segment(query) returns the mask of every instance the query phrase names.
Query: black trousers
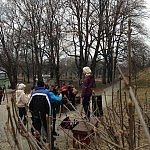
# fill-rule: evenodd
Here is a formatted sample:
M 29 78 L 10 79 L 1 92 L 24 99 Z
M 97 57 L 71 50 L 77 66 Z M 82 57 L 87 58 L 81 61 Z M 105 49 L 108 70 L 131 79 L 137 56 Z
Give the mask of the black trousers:
M 52 109 L 53 122 L 53 133 L 56 132 L 55 126 L 56 124 L 56 109 L 55 105 Z
M 34 115 L 33 114 L 31 120 L 32 118 L 32 124 L 35 129 L 41 134 L 41 130 L 42 124 L 47 134 L 47 126 L 46 115 L 42 117 L 42 115 L 40 118 Z
M 47 131 L 47 126 L 46 115 L 40 118 L 36 116 L 32 115 L 32 119 L 31 117 L 32 121 L 33 128 L 34 127 L 40 134 L 41 136 L 41 129 L 43 123 L 43 126 L 46 132 L 46 134 L 48 134 Z M 54 140 L 52 132 L 51 134 L 51 142 L 52 150 L 54 147 Z M 34 131 L 31 127 L 31 131 L 34 136 L 34 132 L 33 134 Z
M 84 97 L 82 102 L 83 108 L 85 112 L 87 118 L 90 118 L 90 96 L 88 97 Z
M 2 98 L 3 96 L 0 96 L 0 104 L 1 106 Z
M 27 122 L 27 117 L 26 119 L 27 112 L 25 107 L 18 107 L 19 111 L 19 116 L 21 119 L 22 121 L 23 119 L 24 126 Z

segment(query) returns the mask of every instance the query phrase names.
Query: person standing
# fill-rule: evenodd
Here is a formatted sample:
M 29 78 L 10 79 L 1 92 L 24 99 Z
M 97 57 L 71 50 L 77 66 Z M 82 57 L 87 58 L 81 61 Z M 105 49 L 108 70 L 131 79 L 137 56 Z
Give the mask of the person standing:
M 75 108 L 76 106 L 76 100 L 75 100 L 77 93 L 78 95 L 78 91 L 73 85 L 72 96 L 72 103 Z
M 76 98 L 77 91 L 73 85 L 73 84 L 70 83 L 68 87 L 68 98 L 71 103 L 72 103 L 73 107 L 72 109 L 72 106 L 70 110 L 76 111 L 75 110 L 74 108 L 76 107 L 75 104 L 76 106 L 75 100 L 75 96 Z
M 90 116 L 90 99 L 92 95 L 93 91 L 94 82 L 94 78 L 91 72 L 91 69 L 88 67 L 83 67 L 83 74 L 84 76 L 82 86 L 82 91 L 81 95 L 82 99 L 82 102 L 83 108 L 87 119 L 88 118 L 89 120 Z
M 65 95 L 67 98 L 68 94 L 68 90 L 67 92 L 68 89 L 66 85 L 64 84 L 66 83 L 63 83 L 61 89 L 62 97 L 64 98 Z
M 3 90 L 1 86 L 0 89 L 0 105 L 1 105 L 4 94 L 4 88 Z
M 49 90 L 49 88 L 50 88 L 48 83 L 45 83 L 45 89 Z
M 60 102 L 53 101 L 52 104 L 52 112 L 53 120 L 52 124 L 53 130 L 52 132 L 54 136 L 58 136 L 59 135 L 56 131 L 56 115 L 57 111 L 60 106 Z M 57 85 L 53 85 L 51 89 L 51 93 L 52 91 L 57 97 L 59 94 L 59 86 Z
M 45 89 L 44 85 L 45 85 L 43 81 L 38 81 L 37 83 L 37 87 L 38 87 L 32 94 L 29 100 L 29 105 L 28 103 L 29 109 L 30 113 L 31 111 L 32 119 L 32 124 L 35 130 L 35 131 L 32 129 L 31 131 L 34 136 L 34 134 L 36 131 L 36 133 L 38 132 L 40 136 L 41 134 L 41 132 L 42 126 L 46 132 L 46 133 L 48 137 L 47 128 L 47 124 L 46 115 L 50 116 L 52 112 L 52 101 L 61 101 L 62 99 L 62 95 L 58 96 L 55 96 L 54 93 L 49 91 L 50 90 Z M 53 141 L 52 142 L 53 144 Z
M 70 102 L 71 101 L 72 103 L 72 96 L 73 86 L 70 82 L 69 85 L 67 87 L 67 96 Z
M 16 105 L 18 108 L 19 112 L 19 116 L 21 120 L 23 120 L 24 125 L 26 125 L 27 121 L 26 114 L 27 116 L 27 112 L 26 108 L 28 101 L 28 96 L 26 95 L 24 90 L 25 90 L 26 85 L 22 83 L 17 85 L 16 96 Z

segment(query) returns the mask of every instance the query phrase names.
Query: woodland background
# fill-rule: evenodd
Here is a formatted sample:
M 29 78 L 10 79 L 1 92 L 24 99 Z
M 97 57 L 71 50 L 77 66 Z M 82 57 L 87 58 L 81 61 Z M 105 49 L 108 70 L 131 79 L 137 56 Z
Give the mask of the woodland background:
M 10 81 L 11 88 L 15 88 L 20 76 L 22 77 L 24 82 L 35 83 L 37 79 L 42 79 L 44 74 L 51 79 L 54 79 L 57 84 L 60 84 L 61 79 L 77 80 L 80 81 L 82 77 L 82 69 L 85 65 L 91 67 L 92 72 L 95 76 L 95 78 L 101 78 L 102 84 L 111 83 L 116 76 L 116 67 L 118 63 L 125 72 L 128 67 L 127 63 L 129 58 L 128 49 L 132 46 L 131 55 L 131 60 L 132 64 L 131 68 L 132 74 L 136 74 L 140 69 L 149 66 L 150 62 L 149 58 L 149 47 L 146 42 L 149 36 L 144 24 L 143 19 L 148 17 L 147 12 L 145 12 L 146 4 L 144 0 L 8 0 L 0 2 L 0 65 L 2 70 L 6 72 Z

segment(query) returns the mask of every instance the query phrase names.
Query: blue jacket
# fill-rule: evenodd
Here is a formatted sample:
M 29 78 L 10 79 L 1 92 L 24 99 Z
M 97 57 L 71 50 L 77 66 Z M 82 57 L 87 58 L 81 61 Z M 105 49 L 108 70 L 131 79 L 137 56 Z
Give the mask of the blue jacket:
M 51 113 L 51 109 L 52 101 L 61 101 L 62 99 L 62 97 L 56 96 L 55 96 L 53 92 L 49 92 L 46 88 L 45 90 L 44 87 L 40 87 L 36 89 L 32 94 L 29 100 L 29 103 L 28 104 L 30 112 L 34 115 L 38 117 L 39 117 L 39 111 L 41 116 L 48 114 L 50 115 Z
M 62 99 L 63 98 L 55 95 L 54 94 L 54 93 L 49 91 L 49 90 L 46 89 L 42 87 L 37 88 L 35 91 L 34 91 L 32 95 L 35 94 L 39 94 L 37 95 L 42 94 L 43 94 L 47 95 L 50 102 L 51 104 L 52 102 L 53 101 L 61 101 Z

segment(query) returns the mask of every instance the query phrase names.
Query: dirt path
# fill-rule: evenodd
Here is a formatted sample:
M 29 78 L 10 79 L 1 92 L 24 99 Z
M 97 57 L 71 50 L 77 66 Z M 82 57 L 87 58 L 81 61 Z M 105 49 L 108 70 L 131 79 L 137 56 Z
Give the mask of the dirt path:
M 8 145 L 7 139 L 4 128 L 7 120 L 8 118 L 7 107 L 6 109 L 7 105 L 6 98 L 5 99 L 0 106 L 0 150 L 10 150 L 11 149 L 9 143 Z M 10 99 L 10 94 L 8 94 L 8 98 Z
M 120 82 L 116 82 L 113 86 L 112 88 L 112 86 L 108 87 L 107 88 L 103 90 L 102 95 L 102 101 L 103 99 L 102 104 L 104 109 L 106 107 L 106 103 L 105 98 L 107 100 L 107 104 L 111 102 L 112 100 L 112 93 L 113 91 L 115 95 L 120 88 Z M 125 86 L 125 84 L 123 80 L 121 82 L 121 88 L 122 90 Z

